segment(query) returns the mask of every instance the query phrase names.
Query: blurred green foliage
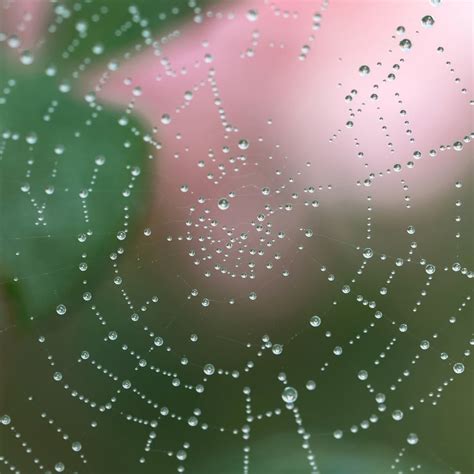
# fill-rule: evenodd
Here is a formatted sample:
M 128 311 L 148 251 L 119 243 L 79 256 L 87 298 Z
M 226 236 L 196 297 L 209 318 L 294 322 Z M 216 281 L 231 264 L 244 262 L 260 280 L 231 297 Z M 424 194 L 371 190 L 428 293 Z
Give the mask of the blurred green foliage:
M 72 288 L 76 299 L 78 285 L 85 276 L 92 285 L 97 284 L 102 272 L 101 267 L 93 264 L 98 255 L 102 255 L 110 243 L 117 240 L 116 232 L 123 227 L 125 204 L 129 208 L 131 229 L 142 214 L 147 157 L 147 147 L 142 137 L 131 132 L 134 127 L 140 131 L 138 122 L 132 119 L 127 130 L 118 123 L 120 114 L 114 110 L 92 107 L 84 100 L 60 91 L 57 80 L 43 75 L 19 73 L 13 74 L 13 68 L 3 72 L 12 83 L 6 104 L 0 105 L 0 124 L 4 141 L 0 165 L 1 193 L 0 206 L 1 224 L 0 272 L 3 283 L 10 282 L 7 288 L 19 315 L 24 318 L 48 315 L 53 317 L 58 302 L 77 301 L 69 298 Z M 84 273 L 77 271 L 77 266 L 85 249 L 78 239 L 82 233 L 87 240 L 88 261 L 92 262 Z M 140 167 L 140 175 L 134 178 L 132 191 L 129 197 L 119 198 L 131 182 L 132 167 Z M 88 193 L 94 175 L 94 191 Z
M 53 62 L 74 64 L 80 63 L 86 58 L 93 58 L 111 57 L 123 48 L 130 48 L 134 50 L 138 44 L 151 44 L 156 41 L 160 44 L 161 39 L 160 35 L 170 33 L 172 29 L 185 19 L 191 16 L 198 18 L 204 7 L 211 4 L 216 0 L 161 0 L 157 1 L 145 0 L 137 0 L 130 2 L 123 0 L 110 0 L 77 2 L 76 0 L 69 0 L 54 7 L 54 12 L 57 24 L 54 28 L 54 41 L 48 42 L 50 60 Z M 95 26 L 99 23 L 100 27 Z

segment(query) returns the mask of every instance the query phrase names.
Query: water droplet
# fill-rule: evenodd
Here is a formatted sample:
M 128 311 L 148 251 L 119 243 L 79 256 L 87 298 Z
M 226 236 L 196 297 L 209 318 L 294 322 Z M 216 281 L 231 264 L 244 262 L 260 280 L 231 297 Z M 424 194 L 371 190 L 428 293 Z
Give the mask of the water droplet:
M 432 16 L 428 15 L 427 15 L 422 18 L 422 24 L 425 28 L 429 28 L 433 26 L 435 22 L 434 18 Z
M 36 143 L 38 139 L 36 133 L 32 132 L 26 136 L 26 139 L 27 143 L 32 145 Z
M 89 352 L 87 351 L 82 351 L 81 354 L 81 359 L 86 360 L 90 357 Z
M 77 31 L 80 33 L 84 33 L 86 32 L 88 28 L 88 23 L 82 19 L 75 24 L 76 31 Z
M 215 368 L 213 364 L 208 363 L 208 364 L 205 365 L 203 369 L 204 373 L 209 376 L 214 374 L 215 372 Z
M 280 344 L 275 344 L 272 346 L 272 350 L 273 354 L 278 355 L 282 354 L 283 350 L 283 346 Z
M 242 139 L 238 142 L 238 146 L 241 150 L 245 150 L 249 148 L 249 143 L 246 139 Z
M 357 375 L 360 381 L 361 380 L 367 380 L 368 376 L 368 372 L 365 370 L 360 370 Z
M 460 374 L 463 373 L 465 368 L 463 363 L 458 362 L 453 365 L 453 369 L 456 374 Z
M 258 19 L 258 11 L 254 9 L 251 9 L 247 11 L 246 18 L 250 21 L 254 22 L 255 21 Z
M 392 412 L 392 418 L 396 421 L 401 421 L 404 415 L 402 411 L 398 409 Z
M 407 51 L 411 49 L 412 47 L 412 42 L 408 39 L 402 39 L 399 44 L 400 48 L 404 51 Z
M 365 248 L 363 252 L 363 256 L 368 259 L 373 257 L 373 250 L 370 248 Z
M 187 458 L 187 454 L 185 450 L 179 450 L 176 454 L 176 458 L 181 461 L 183 461 Z
M 427 274 L 431 275 L 435 273 L 436 269 L 435 265 L 431 264 L 427 264 L 425 267 L 425 270 Z
M 63 377 L 63 376 L 61 372 L 55 372 L 53 375 L 53 379 L 56 381 L 61 381 Z
M 430 348 L 430 344 L 428 340 L 422 340 L 420 343 L 420 348 L 423 350 L 428 350 Z
M 230 206 L 230 202 L 229 200 L 225 198 L 221 198 L 218 202 L 218 206 L 220 210 L 227 210 Z
M 6 426 L 7 424 L 8 426 L 11 422 L 11 420 L 10 416 L 5 414 L 6 415 L 2 415 L 2 417 L 0 419 L 1 423 Z
M 298 396 L 298 393 L 296 389 L 290 386 L 286 386 L 288 387 L 285 387 L 282 393 L 282 398 L 285 403 L 293 403 L 297 400 Z
M 316 327 L 320 326 L 321 322 L 321 318 L 319 316 L 315 315 L 313 316 L 312 316 L 310 320 L 310 324 L 312 327 Z
M 34 57 L 32 53 L 30 51 L 26 50 L 21 53 L 20 60 L 23 65 L 31 65 L 34 61 Z
M 104 45 L 100 43 L 93 45 L 92 50 L 93 54 L 98 55 L 102 54 L 104 51 Z
M 57 71 L 56 67 L 54 66 L 48 66 L 45 72 L 47 76 L 52 77 L 56 75 Z
M 7 42 L 8 46 L 13 49 L 15 49 L 19 47 L 21 43 L 20 39 L 16 35 L 12 35 L 8 38 Z
M 77 452 L 81 451 L 82 447 L 81 443 L 77 441 L 76 441 L 72 443 L 72 450 L 76 452 Z

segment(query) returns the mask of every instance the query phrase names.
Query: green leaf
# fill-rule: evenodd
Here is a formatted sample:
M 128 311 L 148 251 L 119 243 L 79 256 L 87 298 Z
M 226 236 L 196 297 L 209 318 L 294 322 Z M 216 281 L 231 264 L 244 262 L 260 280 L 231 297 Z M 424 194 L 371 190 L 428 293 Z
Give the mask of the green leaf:
M 118 119 L 122 114 L 103 108 L 95 101 L 89 102 L 60 91 L 55 78 L 33 75 L 24 76 L 11 70 L 6 76 L 8 83 L 0 102 L 0 278 L 3 293 L 7 293 L 15 302 L 17 311 L 28 318 L 32 316 L 55 315 L 56 305 L 69 301 L 69 291 L 85 280 L 91 288 L 98 281 L 103 269 L 97 263 L 97 256 L 127 243 L 117 240 L 117 231 L 127 231 L 146 209 L 142 199 L 149 195 L 143 193 L 147 147 L 138 124 L 128 116 L 126 126 L 119 125 Z M 79 242 L 79 235 L 85 236 L 85 242 Z M 76 300 L 80 297 L 76 291 L 74 295 Z
M 91 1 L 79 3 L 74 0 L 70 0 L 54 6 L 55 25 L 53 27 L 54 41 L 48 41 L 50 59 L 57 62 L 58 67 L 63 63 L 75 63 L 82 62 L 87 56 L 91 59 L 107 57 L 129 45 L 134 51 L 137 44 L 145 44 L 160 43 L 159 34 L 172 32 L 171 28 L 184 19 L 194 15 L 197 19 L 204 6 L 211 4 L 212 0 L 202 0 L 198 2 L 191 0 L 161 0 L 157 1 L 139 0 L 129 3 L 122 0 L 106 1 Z

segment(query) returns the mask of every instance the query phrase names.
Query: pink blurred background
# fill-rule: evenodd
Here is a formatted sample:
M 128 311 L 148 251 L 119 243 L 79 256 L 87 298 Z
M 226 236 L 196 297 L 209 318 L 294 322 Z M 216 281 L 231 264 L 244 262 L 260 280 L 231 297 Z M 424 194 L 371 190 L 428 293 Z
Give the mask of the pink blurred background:
M 111 57 L 91 71 L 82 83 L 82 93 L 96 89 L 100 100 L 125 108 L 133 101 L 133 113 L 141 115 L 159 148 L 156 152 L 153 204 L 148 224 L 157 236 L 155 255 L 178 254 L 179 270 L 191 288 L 199 286 L 210 299 L 246 298 L 250 291 L 261 290 L 274 300 L 276 288 L 285 306 L 290 295 L 287 289 L 301 294 L 310 291 L 298 278 L 289 285 L 281 285 L 282 272 L 291 268 L 291 275 L 308 275 L 308 257 L 298 257 L 298 245 L 306 245 L 305 228 L 333 239 L 364 246 L 368 194 L 379 212 L 387 216 L 416 216 L 441 199 L 467 170 L 468 143 L 461 152 L 439 150 L 441 145 L 450 146 L 472 132 L 472 1 L 445 1 L 437 8 L 428 1 L 341 1 L 322 2 L 266 1 L 220 2 L 208 8 L 202 18 L 183 25 L 174 37 L 168 39 L 159 53 L 151 47 L 126 59 L 116 54 L 120 67 L 97 89 Z M 32 16 L 20 33 L 25 45 L 42 44 L 42 25 L 46 19 L 45 2 L 19 1 L 8 9 L 7 22 L 11 29 L 27 10 Z M 241 273 L 252 274 L 238 248 L 265 248 L 266 256 L 256 259 L 255 280 L 240 277 Z M 264 242 L 258 240 L 264 232 L 256 232 L 257 215 L 264 214 L 263 226 L 272 226 Z M 225 246 L 231 228 L 236 241 L 231 249 L 217 255 L 214 249 Z M 411 209 L 407 210 L 401 180 L 410 187 Z M 421 18 L 432 14 L 436 23 L 430 28 L 423 27 Z M 205 243 L 185 241 L 190 228 L 195 236 L 203 236 Z M 221 197 L 229 198 L 230 208 L 222 212 L 217 204 Z M 407 37 L 412 43 L 412 49 L 404 52 L 398 43 Z M 282 254 L 270 272 L 264 266 L 277 253 Z M 331 255 L 317 255 L 313 263 L 331 263 Z M 363 77 L 359 72 L 360 65 L 368 65 L 371 73 Z M 243 151 L 237 144 L 244 138 L 250 146 Z M 427 156 L 430 149 L 438 150 L 435 159 Z M 261 188 L 270 187 L 270 196 L 262 195 Z M 279 208 L 289 203 L 294 207 L 290 212 Z M 402 164 L 401 173 L 394 172 L 394 164 Z M 412 158 L 415 151 L 422 152 L 419 161 Z M 373 173 L 370 186 L 361 184 Z M 239 237 L 242 233 L 249 233 L 245 243 Z M 202 276 L 207 272 L 218 276 L 206 279 Z M 276 237 L 279 231 L 286 232 L 283 240 Z M 405 28 L 403 35 L 396 32 L 399 25 Z M 163 123 L 163 115 L 169 115 L 170 123 Z M 412 170 L 406 166 L 409 161 L 416 162 Z M 318 209 L 311 205 L 313 199 L 319 202 Z M 223 276 L 220 270 L 236 274 Z M 140 96 L 132 91 L 139 86 Z

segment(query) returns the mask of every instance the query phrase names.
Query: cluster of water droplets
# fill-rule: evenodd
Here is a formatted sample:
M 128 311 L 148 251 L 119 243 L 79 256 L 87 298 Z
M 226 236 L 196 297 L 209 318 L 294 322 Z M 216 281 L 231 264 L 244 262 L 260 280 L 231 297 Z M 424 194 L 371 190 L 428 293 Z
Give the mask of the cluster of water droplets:
M 42 472 L 68 472 L 70 463 L 72 472 L 94 472 L 86 454 L 92 432 L 103 426 L 114 427 L 117 419 L 143 434 L 143 449 L 133 453 L 134 472 L 151 463 L 159 468 L 162 458 L 173 459 L 173 471 L 184 472 L 200 439 L 224 438 L 242 454 L 239 469 L 245 473 L 252 471 L 252 441 L 260 426 L 283 418 L 291 434 L 299 437 L 309 472 L 325 472 L 318 462 L 318 439 L 340 442 L 383 424 L 406 425 L 399 440 L 403 445 L 390 469 L 398 469 L 408 449 L 414 451 L 424 442 L 411 415 L 429 404 L 436 406 L 451 384 L 465 376 L 474 340 L 470 334 L 459 334 L 456 327 L 464 327 L 472 297 L 453 298 L 451 313 L 420 329 L 415 317 L 429 303 L 433 285 L 445 278 L 448 282 L 473 279 L 473 271 L 464 264 L 459 244 L 465 237 L 457 229 L 452 237 L 456 258 L 440 256 L 435 263 L 424 257 L 423 243 L 418 243 L 416 222 L 398 228 L 405 249 L 394 255 L 377 236 L 377 220 L 370 211 L 379 202 L 368 193 L 379 177 L 410 171 L 422 154 L 418 149 L 404 166 L 396 162 L 387 172 L 370 169 L 367 178 L 350 183 L 368 213 L 355 226 L 365 229 L 359 241 L 339 240 L 318 227 L 318 213 L 331 208 L 337 185 L 311 182 L 312 162 L 308 159 L 303 169 L 289 170 L 285 163 L 290 159 L 272 133 L 272 118 L 264 125 L 256 142 L 242 136 L 227 120 L 224 107 L 218 112 L 226 133 L 222 150 L 210 149 L 207 158 L 199 157 L 199 170 L 225 156 L 226 162 L 217 164 L 215 174 L 207 175 L 209 195 L 201 196 L 190 183 L 181 183 L 170 200 L 184 198 L 178 225 L 157 227 L 147 222 L 143 227 L 145 243 L 158 239 L 172 262 L 164 274 L 173 276 L 174 255 L 185 254 L 199 270 L 197 278 L 176 296 L 176 311 L 193 314 L 224 312 L 230 303 L 246 312 L 250 303 L 258 309 L 261 282 L 278 277 L 277 287 L 285 289 L 295 254 L 302 254 L 312 274 L 322 275 L 329 298 L 323 303 L 312 301 L 313 307 L 296 318 L 299 326 L 285 340 L 251 333 L 245 341 L 225 341 L 223 350 L 233 352 L 239 362 L 223 363 L 218 352 L 206 348 L 206 338 L 200 336 L 199 323 L 178 332 L 178 338 L 170 332 L 174 319 L 163 325 L 160 319 L 160 303 L 170 295 L 160 287 L 143 302 L 132 297 L 137 281 L 129 280 L 121 265 L 125 256 L 135 251 L 129 233 L 130 208 L 120 199 L 129 197 L 142 170 L 138 165 L 128 167 L 129 183 L 117 200 L 124 217 L 115 230 L 116 244 L 91 259 L 88 244 L 95 237 L 89 202 L 95 197 L 97 175 L 109 164 L 100 151 L 91 159 L 92 177 L 75 198 L 81 200 L 82 213 L 71 217 L 84 220 L 84 232 L 71 238 L 80 246 L 76 271 L 85 275 L 69 300 L 60 298 L 50 310 L 58 326 L 74 318 L 78 300 L 95 325 L 89 339 L 80 340 L 82 348 L 68 362 L 54 356 L 57 336 L 31 314 L 36 333 L 32 345 L 39 345 L 50 377 L 44 384 L 87 412 L 87 430 L 68 435 L 59 420 L 37 402 L 34 385 L 25 396 L 24 404 L 33 407 L 39 421 L 54 427 L 62 447 L 53 452 L 57 459 L 53 464 L 42 461 L 31 446 L 38 442 L 28 432 L 28 426 L 17 427 L 15 417 L 9 410 L 0 417 L 2 431 L 21 441 L 21 455 L 27 459 L 26 465 Z M 318 432 L 318 420 L 307 423 L 311 411 L 323 411 L 318 398 L 332 377 L 342 384 L 333 389 L 361 391 L 369 402 L 365 408 L 354 407 L 345 425 L 340 420 Z M 108 279 L 120 304 L 120 318 L 127 322 L 118 329 L 114 310 L 96 301 L 96 292 L 87 278 L 89 265 L 98 263 L 109 270 Z M 416 295 L 411 293 L 405 314 L 394 313 L 383 301 L 392 291 L 404 293 L 397 285 L 407 268 L 414 272 Z M 90 28 L 99 28 L 65 7 L 57 4 L 53 32 L 69 15 L 74 19 L 77 36 L 65 54 L 70 54 Z M 314 254 L 313 241 L 328 241 L 342 252 L 349 252 L 347 268 L 331 268 L 331 259 Z M 422 363 L 436 374 L 421 394 L 417 387 L 397 395 Z M 219 286 L 225 280 L 250 282 L 243 292 L 225 285 L 223 302 L 198 286 L 207 278 Z M 433 157 L 442 152 L 461 152 L 474 137 L 472 131 L 448 145 L 433 144 L 433 149 L 423 154 Z M 28 197 L 37 214 L 34 224 L 48 229 L 47 207 L 34 200 L 27 180 L 17 190 Z M 333 322 L 340 306 L 347 317 L 363 308 L 367 317 L 345 331 Z M 395 30 L 400 53 L 412 54 L 418 45 L 402 25 Z M 352 104 L 361 93 L 376 101 L 382 93 L 382 83 L 372 90 L 350 88 L 350 94 L 341 94 L 341 102 Z M 34 149 L 38 137 L 33 130 L 27 137 L 15 137 L 15 131 L 2 130 L 1 156 L 9 156 L 4 144 L 21 138 Z M 58 90 L 58 97 L 42 119 L 54 126 L 54 110 L 73 86 L 65 76 Z M 208 69 L 207 81 L 218 105 L 222 101 L 211 54 L 203 60 Z M 206 399 L 221 390 L 230 390 L 229 400 L 222 399 L 224 414 L 214 415 Z M 347 129 L 352 129 L 363 117 L 350 108 L 348 119 L 330 140 L 334 144 Z M 92 373 L 103 389 L 98 395 L 81 391 L 81 381 Z M 381 338 L 378 353 L 368 353 L 363 365 L 357 354 L 364 351 L 364 340 Z M 271 160 L 272 164 L 257 186 L 245 173 L 249 167 L 264 167 Z M 353 65 L 353 71 L 367 81 L 380 65 Z M 144 383 L 148 379 L 157 379 L 173 394 L 167 399 Z M 238 423 L 224 412 L 237 400 L 244 406 Z M 20 36 L 1 34 L 0 38 L 12 50 L 21 48 Z M 326 2 L 309 20 L 315 31 L 323 24 Z M 314 346 L 324 347 L 322 358 L 298 354 L 298 344 L 310 353 Z M 436 28 L 437 12 L 420 18 L 422 28 Z M 450 203 L 456 224 L 461 221 L 462 197 Z M 275 16 L 291 18 L 294 14 L 263 1 L 262 8 L 272 8 Z M 258 26 L 261 7 L 244 12 L 247 21 Z M 402 74 L 404 57 L 387 73 L 387 82 Z M 142 137 L 156 151 L 161 149 L 153 131 L 147 130 Z M 34 53 L 22 50 L 18 58 L 23 67 L 34 63 Z M 15 467 L 16 459 L 1 456 L 0 460 L 11 472 L 28 472 Z M 196 24 L 202 22 L 206 11 L 190 0 Z M 128 122 L 133 103 L 118 123 L 127 130 L 140 135 Z M 174 128 L 173 112 L 162 114 L 159 126 Z M 100 114 L 100 101 L 91 93 L 84 99 Z M 7 103 L 14 80 L 2 89 L 1 104 Z M 362 281 L 373 272 L 377 287 L 368 289 Z M 104 75 L 120 73 L 120 65 L 110 62 Z M 194 92 L 184 91 L 185 107 L 192 107 Z M 306 58 L 311 48 L 303 45 L 302 53 L 295 54 L 295 62 Z M 47 76 L 61 75 L 59 64 L 44 71 Z M 59 143 L 54 147 L 54 160 L 66 151 Z M 136 21 L 147 39 L 147 19 Z M 393 354 L 401 346 L 406 357 L 397 362 Z M 463 191 L 462 178 L 451 186 L 459 195 Z M 248 209 L 250 199 L 251 216 L 240 221 L 240 211 Z M 139 16 L 137 6 L 124 4 L 133 17 Z M 105 52 L 100 42 L 91 51 L 98 57 Z M 457 351 L 451 351 L 449 332 L 455 334 Z M 287 226 L 286 215 L 296 215 L 297 225 Z M 265 381 L 259 382 L 259 364 L 265 364 Z M 405 197 L 401 212 L 411 209 L 411 199 Z M 389 362 L 398 372 L 380 373 Z M 264 145 L 271 149 L 271 156 L 259 156 Z M 173 447 L 165 441 L 168 429 L 173 435 Z M 142 96 L 141 85 L 135 85 L 133 97 Z M 55 197 L 55 187 L 46 187 L 45 194 Z M 143 262 L 137 257 L 134 268 L 139 271 Z M 130 26 L 117 25 L 121 35 Z M 26 162 L 26 178 L 33 173 Z M 231 176 L 230 169 L 237 169 L 237 178 Z M 106 6 L 97 15 L 107 15 Z M 304 365 L 303 376 L 295 374 Z M 134 48 L 125 54 L 133 58 Z M 58 173 L 53 163 L 51 175 Z M 409 186 L 402 180 L 403 191 Z

